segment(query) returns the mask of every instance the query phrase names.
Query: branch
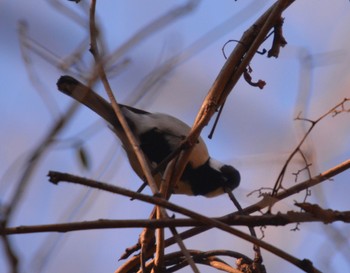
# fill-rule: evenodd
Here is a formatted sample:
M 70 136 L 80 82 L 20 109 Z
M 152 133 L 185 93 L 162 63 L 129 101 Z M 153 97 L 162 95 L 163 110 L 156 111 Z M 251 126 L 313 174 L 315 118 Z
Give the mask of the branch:
M 26 234 L 48 232 L 68 232 L 84 230 L 122 228 L 150 228 L 155 229 L 160 228 L 183 227 L 191 227 L 195 226 L 208 227 L 212 226 L 195 219 L 181 218 L 177 219 L 168 218 L 164 219 L 138 219 L 132 220 L 128 219 L 122 220 L 118 220 L 100 219 L 92 221 L 87 221 L 68 223 L 40 225 L 9 227 L 0 229 L 0 235 Z M 295 205 L 300 207 L 307 212 L 300 212 L 290 211 L 286 213 L 267 214 L 256 216 L 239 215 L 225 216 L 211 219 L 219 221 L 231 226 L 283 226 L 295 223 L 301 223 L 322 222 L 327 224 L 339 221 L 346 223 L 350 223 L 350 211 L 340 211 L 328 209 L 326 210 L 321 208 L 317 205 L 313 205 L 308 203 L 298 203 Z
M 225 262 L 215 256 L 219 256 L 218 255 L 240 259 L 246 262 L 251 263 L 251 259 L 237 252 L 224 250 L 216 250 L 205 252 L 200 251 L 196 250 L 189 250 L 192 259 L 201 264 L 210 266 L 217 269 L 227 272 L 232 273 L 241 273 L 243 272 L 232 267 Z M 168 266 L 173 266 L 168 268 L 166 272 L 175 272 L 188 265 L 183 256 L 181 252 L 175 252 L 165 255 L 165 258 Z M 151 268 L 155 262 L 151 261 L 147 264 L 147 268 Z
M 335 210 L 327 209 L 322 209 L 319 205 L 315 204 L 305 203 L 296 203 L 295 205 L 301 208 L 305 211 L 310 214 L 317 219 L 318 219 L 324 223 L 327 224 L 331 223 L 335 221 L 342 221 L 348 223 L 350 222 L 350 212 L 348 211 L 343 211 L 343 212 Z
M 51 171 L 49 174 L 51 182 L 57 184 L 62 181 L 70 182 L 88 186 L 91 187 L 101 189 L 115 193 L 123 193 L 123 195 L 164 207 L 183 214 L 187 216 L 200 221 L 203 223 L 219 229 L 236 236 L 244 240 L 257 245 L 291 263 L 307 272 L 319 272 L 318 270 L 313 267 L 310 261 L 306 263 L 292 256 L 280 249 L 245 233 L 233 228 L 218 220 L 210 218 L 174 204 L 162 198 L 155 196 L 150 196 L 138 193 L 115 186 L 67 174 L 55 172 Z
M 249 214 L 260 210 L 271 205 L 271 202 L 277 202 L 294 194 L 316 185 L 350 168 L 350 160 L 348 160 L 334 167 L 311 179 L 305 181 L 294 186 L 281 193 L 279 193 L 271 200 L 264 198 L 260 201 L 242 210 L 245 214 Z M 176 210 L 170 207 L 167 207 L 166 203 L 168 203 L 166 200 L 136 193 L 128 190 L 113 186 L 100 183 L 98 183 L 93 185 L 96 186 L 100 189 L 109 189 L 110 187 L 116 192 L 133 198 L 138 199 L 149 202 L 155 204 L 159 201 L 156 205 L 161 205 L 166 208 L 176 211 Z M 181 238 L 185 239 L 205 231 L 213 227 L 211 226 L 201 226 L 185 231 L 180 234 Z M 165 241 L 166 246 L 172 245 L 175 241 L 174 237 L 169 239 Z M 132 268 L 138 262 L 132 257 L 133 263 L 132 261 L 128 264 L 128 268 Z M 224 217 L 230 218 L 238 216 L 238 213 L 232 213 L 225 216 Z M 179 212 L 182 213 L 183 208 L 179 207 Z M 89 183 L 79 183 L 86 185 L 90 186 Z M 91 182 L 91 180 L 86 180 L 86 182 Z M 298 219 L 298 221 L 302 221 L 302 219 Z M 83 181 L 85 179 L 79 178 Z M 139 198 L 141 195 L 143 199 Z M 100 187 L 101 184 L 104 187 Z M 150 254 L 152 250 L 148 252 Z M 51 173 L 52 175 L 56 173 Z M 61 175 L 60 173 L 57 174 Z
M 295 1 L 293 0 L 280 0 L 271 6 L 243 35 L 240 41 L 236 46 L 224 65 L 208 93 L 198 113 L 193 126 L 188 136 L 185 141 L 189 144 L 190 148 L 180 153 L 178 161 L 175 168 L 175 172 L 172 178 L 172 183 L 174 186 L 181 176 L 188 162 L 194 144 L 197 140 L 203 128 L 206 126 L 218 107 L 223 104 L 227 97 L 246 69 L 262 42 L 263 42 L 269 31 L 278 21 L 281 17 L 281 13 L 290 5 Z
M 254 262 L 256 265 L 257 266 L 263 266 L 262 263 L 263 260 L 260 248 L 258 245 L 253 245 L 253 249 L 255 254 Z M 227 191 L 227 193 L 229 197 L 234 204 L 237 209 L 238 213 L 243 216 L 245 216 L 245 215 L 242 208 L 232 191 Z M 257 236 L 254 227 L 251 225 L 247 225 L 248 229 L 249 229 L 250 233 L 253 237 L 257 238 Z M 264 271 L 265 273 L 265 270 Z
M 7 204 L 2 206 L 2 213 L 0 223 L 1 228 L 5 228 L 11 220 L 13 215 L 16 211 L 22 200 L 31 182 L 31 179 L 36 168 L 50 146 L 54 138 L 65 126 L 69 122 L 71 117 L 74 113 L 77 108 L 77 104 L 75 103 L 70 106 L 65 115 L 61 116 L 46 133 L 46 134 L 41 141 L 39 141 L 37 145 L 30 154 L 25 166 L 23 170 L 20 174 L 20 178 L 13 184 L 16 185 L 12 195 L 9 199 L 10 200 Z M 12 267 L 13 272 L 17 272 L 18 264 L 18 260 L 14 249 L 7 238 L 3 235 L 1 238 L 5 247 L 5 251 L 9 262 Z
M 101 56 L 100 56 L 97 44 L 97 32 L 95 20 L 95 16 L 96 0 L 92 0 L 90 8 L 90 23 L 91 51 L 95 59 L 97 66 L 97 71 L 102 81 L 111 102 L 111 105 L 125 133 L 126 138 L 136 157 L 147 182 L 155 196 L 159 194 L 159 190 L 154 178 L 147 160 L 139 145 L 138 141 L 130 129 L 129 125 L 128 125 L 114 96 L 106 75 L 103 65 Z M 156 258 L 157 263 L 154 269 L 157 273 L 163 266 L 162 258 L 164 249 L 161 246 L 164 239 L 164 230 L 158 229 Z M 187 251 L 181 239 L 176 234 L 178 233 L 174 230 L 171 230 L 176 238 L 179 245 L 184 254 L 188 257 L 188 260 L 194 272 L 199 272 L 191 258 L 187 253 Z M 164 211 L 162 206 L 157 208 L 156 218 L 166 217 L 166 212 Z M 142 234 L 149 234 L 151 233 L 146 231 Z M 148 242 L 148 237 L 144 239 Z M 141 242 L 142 250 L 144 246 Z
M 317 119 L 316 120 L 312 120 L 300 117 L 300 113 L 296 118 L 296 120 L 300 120 L 307 121 L 311 123 L 310 127 L 301 140 L 297 146 L 289 156 L 282 168 L 280 173 L 276 181 L 272 192 L 272 196 L 275 196 L 277 194 L 278 190 L 282 188 L 282 183 L 284 176 L 285 173 L 289 164 L 293 158 L 295 154 L 299 151 L 301 151 L 301 147 L 315 126 L 323 119 L 329 115 L 333 114 L 333 117 L 341 113 L 343 113 L 350 112 L 350 109 L 345 108 L 345 104 L 349 101 L 350 101 L 350 98 L 344 98 L 341 102 L 337 104 Z
M 266 196 L 260 201 L 254 204 L 243 209 L 243 214 L 249 214 L 260 211 L 260 210 L 270 206 L 272 201 L 275 203 L 311 187 L 321 183 L 345 171 L 350 168 L 350 159 L 330 169 L 311 179 L 309 179 L 290 188 L 283 192 L 279 193 L 273 197 L 274 198 Z M 190 229 L 183 232 L 179 235 L 184 239 L 186 239 L 199 234 L 206 231 L 210 229 L 210 227 L 197 227 Z M 167 246 L 174 244 L 174 238 L 170 238 L 165 241 Z M 226 217 L 233 217 L 239 214 L 237 212 L 226 215 Z M 135 263 L 138 261 L 134 261 Z
M 133 134 L 123 115 L 114 95 L 107 78 L 103 65 L 104 65 L 103 60 L 100 55 L 99 50 L 97 44 L 97 36 L 98 34 L 95 21 L 95 14 L 96 0 L 92 0 L 90 8 L 90 32 L 91 46 L 90 51 L 95 59 L 97 72 L 100 77 L 111 103 L 111 105 L 115 113 L 117 118 L 121 125 L 130 144 L 141 167 L 147 181 L 153 193 L 154 194 L 158 193 L 158 188 L 154 179 L 147 161 L 140 147 L 136 138 Z

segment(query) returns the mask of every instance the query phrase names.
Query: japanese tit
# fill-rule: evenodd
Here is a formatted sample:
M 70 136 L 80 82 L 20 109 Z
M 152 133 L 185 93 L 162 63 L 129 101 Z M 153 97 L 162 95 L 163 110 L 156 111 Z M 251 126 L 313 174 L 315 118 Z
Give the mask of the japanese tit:
M 151 113 L 125 105 L 119 104 L 122 112 L 131 130 L 138 140 L 142 150 L 152 167 L 154 168 L 178 147 L 190 131 L 190 127 L 186 124 L 178 119 L 169 115 L 158 113 Z M 231 191 L 240 185 L 240 174 L 234 167 L 222 163 L 210 157 L 206 146 L 202 138 L 199 138 L 193 149 L 186 167 L 181 177 L 172 192 L 176 194 L 201 195 L 208 197 L 213 197 L 221 194 L 229 190 Z M 138 176 L 142 178 L 143 174 L 132 149 L 116 116 L 110 103 L 86 86 L 70 76 L 62 76 L 57 83 L 58 89 L 62 92 L 83 104 L 92 110 L 109 123 L 116 134 L 121 141 L 128 157 L 131 166 Z M 155 177 L 159 187 L 161 176 L 165 169 L 164 168 Z

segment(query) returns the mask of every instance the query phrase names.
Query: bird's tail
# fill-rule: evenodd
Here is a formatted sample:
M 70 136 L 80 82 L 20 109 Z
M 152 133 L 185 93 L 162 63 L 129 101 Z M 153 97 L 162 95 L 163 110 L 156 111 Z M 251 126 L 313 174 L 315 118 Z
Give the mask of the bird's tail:
M 110 103 L 103 98 L 88 87 L 72 77 L 68 76 L 61 76 L 57 82 L 57 86 L 60 91 L 69 96 L 88 107 L 100 116 L 109 123 L 115 128 L 121 127 L 118 120 Z M 120 105 L 121 107 L 125 107 L 124 105 Z

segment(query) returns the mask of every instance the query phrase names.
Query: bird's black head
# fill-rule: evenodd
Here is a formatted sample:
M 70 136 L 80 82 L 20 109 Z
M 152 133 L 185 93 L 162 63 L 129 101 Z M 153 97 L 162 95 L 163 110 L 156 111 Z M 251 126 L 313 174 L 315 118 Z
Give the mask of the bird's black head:
M 224 193 L 228 190 L 232 190 L 239 186 L 240 180 L 240 173 L 232 166 L 223 164 L 213 159 L 209 158 L 206 163 L 197 168 L 192 168 L 189 163 L 186 168 L 181 179 L 190 185 L 193 195 L 203 195 L 209 197 L 213 197 Z
M 220 169 L 221 172 L 225 178 L 224 180 L 225 180 L 223 184 L 225 188 L 231 191 L 237 187 L 239 186 L 241 177 L 239 171 L 232 166 L 228 165 L 223 165 Z

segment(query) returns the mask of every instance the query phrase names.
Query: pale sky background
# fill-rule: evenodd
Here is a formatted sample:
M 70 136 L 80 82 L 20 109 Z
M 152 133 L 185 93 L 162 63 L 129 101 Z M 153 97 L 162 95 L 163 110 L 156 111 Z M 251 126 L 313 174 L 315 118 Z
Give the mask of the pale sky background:
M 301 110 L 304 117 L 315 119 L 346 97 L 350 97 L 349 85 L 350 5 L 348 1 L 309 0 L 296 2 L 285 12 L 284 35 L 288 43 L 277 60 L 256 55 L 251 64 L 254 80 L 263 79 L 268 83 L 262 91 L 241 80 L 230 95 L 213 139 L 206 139 L 211 127 L 207 127 L 202 134 L 213 157 L 234 165 L 240 170 L 242 177 L 241 186 L 234 192 L 244 208 L 258 200 L 256 195 L 247 197 L 248 193 L 262 187 L 272 187 L 285 160 L 310 124 L 293 120 Z M 70 56 L 86 38 L 88 3 L 84 0 L 79 5 L 64 0 L 48 1 L 0 0 L 0 85 L 0 139 L 0 204 L 5 205 L 25 166 L 28 155 L 43 139 L 54 121 L 67 110 L 72 100 L 56 91 L 56 81 L 62 74 L 77 75 L 70 70 L 64 72 L 58 68 L 54 58 L 49 62 L 31 51 L 26 66 L 20 50 L 19 22 L 25 20 L 29 37 L 55 54 L 60 61 Z M 150 111 L 167 113 L 176 116 L 191 125 L 206 94 L 225 61 L 221 49 L 228 40 L 239 39 L 243 32 L 275 1 L 214 1 L 204 0 L 199 2 L 195 9 L 126 51 L 116 64 L 123 68 L 116 74 L 110 74 L 110 80 L 119 102 L 130 102 L 130 96 L 139 90 L 144 94 L 146 77 L 166 61 L 182 52 L 186 53 L 182 62 L 153 87 L 147 87 L 147 94 L 135 105 Z M 42 159 L 33 176 L 19 208 L 11 221 L 10 226 L 102 219 L 132 219 L 147 218 L 152 207 L 126 198 L 65 183 L 57 186 L 48 183 L 46 176 L 49 170 L 67 172 L 100 180 L 135 190 L 140 184 L 139 179 L 133 174 L 115 136 L 97 116 L 87 109 L 81 108 Z M 140 229 L 123 229 L 74 232 L 63 234 L 48 233 L 10 236 L 20 259 L 20 272 L 112 272 L 123 263 L 117 260 L 126 248 L 136 243 Z M 297 232 L 290 231 L 293 226 L 266 229 L 264 239 L 300 259 L 309 258 L 322 272 L 345 272 L 350 270 L 349 225 L 337 223 L 332 225 L 303 224 Z M 187 1 L 100 1 L 97 6 L 98 16 L 107 52 L 113 52 L 149 22 Z M 350 115 L 344 114 L 334 118 L 328 117 L 317 125 L 303 150 L 312 161 L 313 176 L 350 158 Z M 321 204 L 325 208 L 349 210 L 349 171 L 313 189 L 308 201 Z M 252 257 L 252 246 L 216 230 L 212 230 L 184 242 L 189 249 L 227 249 L 236 250 Z M 226 196 L 210 199 L 202 197 L 172 196 L 171 201 L 208 216 L 221 216 L 236 210 Z M 300 272 L 295 267 L 269 253 L 263 252 L 267 272 Z M 82 167 L 72 145 L 73 141 L 81 141 L 91 160 L 91 167 L 88 171 Z M 275 210 L 285 211 L 295 209 L 292 202 L 304 200 L 302 194 L 283 202 Z M 91 70 L 92 57 L 85 47 L 83 72 L 86 77 Z M 2 246 L 0 252 L 0 272 L 8 271 Z M 77 22 L 70 18 L 60 5 L 79 15 Z M 297 159 L 289 170 L 289 174 L 303 167 Z M 286 179 L 286 186 L 295 184 L 291 174 Z M 225 49 L 228 53 L 236 45 L 230 42 Z M 271 37 L 263 46 L 268 49 L 271 44 Z M 204 272 L 215 272 L 206 267 L 199 267 Z M 187 267 L 180 272 L 191 272 Z M 104 91 L 98 83 L 95 88 Z M 307 177 L 301 175 L 299 182 Z

